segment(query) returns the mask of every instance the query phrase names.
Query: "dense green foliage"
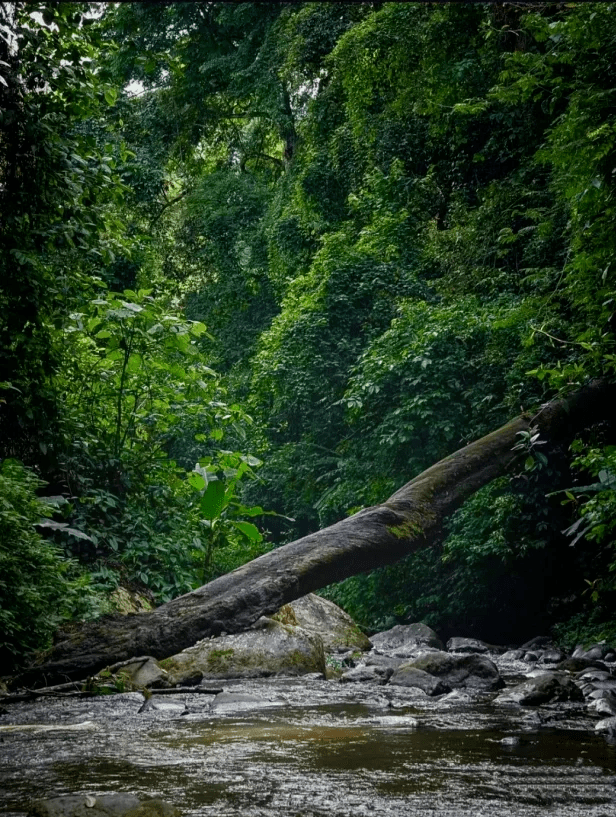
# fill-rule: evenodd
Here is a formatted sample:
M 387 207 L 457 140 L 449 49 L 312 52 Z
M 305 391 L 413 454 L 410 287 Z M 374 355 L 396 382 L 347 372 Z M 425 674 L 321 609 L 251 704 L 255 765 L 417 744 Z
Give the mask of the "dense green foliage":
M 86 5 L 19 2 L 0 11 L 0 458 L 18 458 L 50 484 L 40 491 L 64 497 L 46 533 L 87 571 L 80 614 L 121 581 L 143 589 L 157 601 L 171 598 L 275 546 L 380 500 L 435 461 L 519 413 L 598 376 L 615 377 L 614 337 L 616 8 L 614 4 L 208 3 Z M 479 491 L 454 517 L 442 551 L 419 552 L 398 564 L 325 590 L 368 628 L 421 618 L 444 632 L 514 640 L 558 624 L 561 639 L 582 637 L 588 617 L 597 636 L 614 611 L 615 430 L 607 423 L 583 430 L 572 451 L 549 448 L 529 434 L 523 470 Z
M 58 548 L 43 539 L 36 527 L 52 515 L 52 507 L 36 496 L 36 490 L 41 484 L 40 480 L 16 460 L 5 459 L 0 466 L 0 657 L 4 667 L 8 666 L 13 658 L 26 650 L 38 647 L 48 638 L 61 619 L 85 612 L 84 603 L 88 598 L 88 578 L 80 575 L 76 563 L 66 559 Z

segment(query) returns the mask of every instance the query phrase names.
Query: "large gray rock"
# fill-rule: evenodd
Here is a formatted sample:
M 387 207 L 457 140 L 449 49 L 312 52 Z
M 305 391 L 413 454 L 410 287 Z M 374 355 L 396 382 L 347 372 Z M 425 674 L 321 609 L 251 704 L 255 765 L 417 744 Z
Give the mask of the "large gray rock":
M 322 641 L 319 637 L 299 627 L 286 625 L 272 619 L 263 617 L 249 629 L 241 633 L 206 639 L 175 655 L 159 662 L 166 672 L 169 684 L 183 684 L 201 674 L 204 679 L 245 678 L 279 675 L 301 675 L 314 672 L 325 673 L 325 660 Z
M 70 795 L 34 801 L 30 807 L 29 816 L 34 817 L 179 817 L 180 811 L 169 803 L 159 799 L 141 800 L 136 795 L 126 794 L 113 794 L 100 796 L 84 795 Z
M 407 625 L 397 625 L 389 630 L 371 636 L 370 640 L 373 646 L 381 651 L 397 652 L 404 651 L 411 651 L 419 647 L 431 647 L 442 651 L 443 645 L 437 634 L 429 627 L 421 622 Z
M 451 691 L 451 687 L 438 678 L 430 674 L 423 670 L 413 667 L 408 664 L 403 664 L 392 676 L 390 680 L 390 684 L 401 686 L 418 688 L 422 690 L 427 694 L 433 696 L 444 694 Z
M 367 636 L 361 632 L 351 617 L 334 603 L 313 594 L 310 594 L 283 606 L 273 618 L 285 624 L 301 627 L 308 632 L 318 636 L 322 639 L 325 653 L 345 652 L 351 649 L 365 651 L 371 649 L 371 643 Z
M 419 670 L 440 680 L 444 688 L 443 691 L 459 688 L 482 690 L 492 690 L 499 689 L 504 685 L 498 670 L 494 663 L 485 656 L 472 654 L 468 655 L 454 655 L 440 651 L 428 652 L 401 665 L 392 678 L 392 683 L 397 683 L 394 678 L 413 677 L 409 670 Z
M 498 696 L 496 701 L 502 703 L 517 703 L 523 706 L 532 706 L 550 703 L 569 701 L 583 701 L 583 695 L 581 691 L 571 679 L 561 674 L 549 672 L 528 679 Z

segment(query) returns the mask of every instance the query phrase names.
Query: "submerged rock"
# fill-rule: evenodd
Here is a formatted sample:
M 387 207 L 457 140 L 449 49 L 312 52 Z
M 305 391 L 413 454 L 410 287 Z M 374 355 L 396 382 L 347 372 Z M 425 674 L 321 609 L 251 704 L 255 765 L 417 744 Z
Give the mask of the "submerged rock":
M 142 801 L 135 795 L 127 794 L 113 794 L 100 796 L 84 795 L 71 795 L 34 801 L 31 806 L 28 817 L 179 817 L 180 811 L 170 803 L 156 798 Z
M 563 675 L 555 673 L 545 673 L 528 679 L 498 696 L 495 700 L 500 703 L 517 703 L 523 706 L 529 706 L 568 701 L 583 701 L 582 692 L 571 679 Z
M 187 649 L 159 663 L 166 671 L 169 684 L 183 684 L 201 672 L 204 679 L 251 678 L 279 675 L 302 675 L 314 672 L 325 674 L 325 660 L 322 641 L 319 637 L 299 627 L 286 625 L 269 618 L 261 618 L 248 630 L 241 633 L 203 640 Z
M 429 627 L 421 622 L 407 625 L 397 625 L 389 630 L 373 635 L 370 639 L 372 645 L 382 651 L 396 652 L 401 651 L 409 651 L 421 647 L 431 647 L 442 651 L 443 645 L 437 634 Z

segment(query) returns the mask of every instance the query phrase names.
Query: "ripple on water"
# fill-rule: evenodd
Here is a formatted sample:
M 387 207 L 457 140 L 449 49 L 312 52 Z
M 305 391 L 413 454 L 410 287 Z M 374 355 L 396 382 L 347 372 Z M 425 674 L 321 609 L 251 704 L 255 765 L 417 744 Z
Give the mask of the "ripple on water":
M 125 709 L 114 711 L 110 702 L 90 701 L 72 709 L 76 721 L 87 718 L 97 729 L 39 731 L 35 729 L 6 731 L 0 749 L 0 812 L 22 816 L 31 797 L 81 792 L 104 793 L 127 790 L 144 797 L 159 795 L 183 808 L 185 815 L 261 817 L 356 817 L 363 814 L 379 817 L 471 817 L 615 817 L 616 750 L 590 731 L 575 728 L 575 717 L 566 722 L 567 728 L 524 728 L 526 713 L 513 715 L 484 701 L 448 707 L 432 701 L 381 701 L 358 704 L 349 700 L 225 715 L 212 713 L 195 698 L 190 717 L 136 716 L 139 700 L 127 699 Z M 45 713 L 48 722 L 66 721 L 66 711 L 50 702 L 46 708 L 23 707 L 24 723 L 32 724 Z

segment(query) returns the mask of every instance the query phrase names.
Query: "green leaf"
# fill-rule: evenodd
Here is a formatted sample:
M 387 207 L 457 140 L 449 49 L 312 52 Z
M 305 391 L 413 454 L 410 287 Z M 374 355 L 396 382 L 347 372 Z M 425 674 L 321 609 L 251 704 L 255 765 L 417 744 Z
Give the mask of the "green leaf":
M 189 476 L 188 479 L 189 484 L 196 490 L 199 491 L 203 490 L 206 486 L 206 480 L 202 475 L 197 473 L 193 471 Z
M 200 507 L 201 511 L 205 517 L 211 520 L 219 517 L 225 505 L 225 485 L 223 481 L 219 480 L 214 480 L 209 482 L 206 490 L 200 502 Z
M 197 337 L 207 333 L 207 329 L 204 323 L 197 321 L 191 322 L 190 332 Z
M 253 506 L 249 508 L 242 507 L 242 514 L 249 516 L 265 515 L 266 513 L 261 506 Z
M 258 530 L 254 524 L 248 522 L 240 521 L 232 521 L 232 524 L 244 534 L 248 538 L 253 541 L 257 541 L 258 542 L 262 541 L 263 537 L 259 530 Z
M 141 355 L 137 354 L 131 354 L 128 361 L 126 368 L 127 371 L 132 373 L 137 372 L 141 369 L 143 363 L 143 359 Z

